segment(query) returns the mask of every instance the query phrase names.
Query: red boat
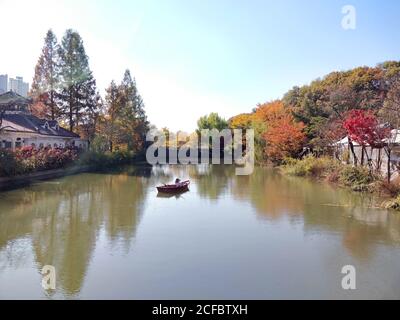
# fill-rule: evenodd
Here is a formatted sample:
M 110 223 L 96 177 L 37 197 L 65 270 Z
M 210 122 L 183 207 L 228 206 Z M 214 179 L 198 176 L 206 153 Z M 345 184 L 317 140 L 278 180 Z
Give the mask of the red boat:
M 157 188 L 158 192 L 169 193 L 177 193 L 185 191 L 187 191 L 190 184 L 190 181 L 188 180 L 180 182 L 173 184 L 165 184 L 162 186 L 158 186 Z

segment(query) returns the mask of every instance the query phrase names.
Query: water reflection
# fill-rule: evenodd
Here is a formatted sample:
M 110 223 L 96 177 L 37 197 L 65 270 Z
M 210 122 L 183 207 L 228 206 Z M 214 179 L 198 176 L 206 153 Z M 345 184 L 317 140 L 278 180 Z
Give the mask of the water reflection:
M 147 180 L 143 178 L 130 179 L 128 174 L 85 174 L 68 177 L 57 182 L 46 182 L 21 190 L 0 194 L 0 257 L 6 256 L 8 267 L 17 268 L 19 258 L 14 256 L 13 248 L 7 245 L 16 239 L 28 237 L 31 241 L 37 267 L 40 271 L 44 265 L 52 265 L 56 267 L 59 284 L 67 295 L 73 295 L 79 292 L 82 286 L 100 228 L 104 227 L 110 242 L 122 243 L 129 249 L 130 240 L 134 235 L 144 203 Z
M 254 207 L 262 218 L 274 220 L 289 216 L 294 222 L 298 217 L 304 225 L 305 233 L 311 233 L 315 232 L 324 233 L 328 232 L 337 233 L 342 236 L 344 246 L 352 256 L 365 259 L 373 255 L 373 247 L 382 243 L 395 246 L 400 245 L 400 216 L 390 211 L 378 208 L 381 200 L 369 195 L 362 195 L 351 192 L 346 189 L 337 188 L 323 183 L 316 183 L 310 180 L 291 177 L 284 177 L 275 171 L 257 168 L 255 174 L 243 177 L 235 176 L 232 181 L 232 194 L 238 199 L 251 202 Z
M 227 165 L 216 166 L 218 165 L 212 166 L 201 165 L 199 166 L 193 166 L 189 168 L 190 177 L 196 179 L 197 187 L 197 192 L 201 198 L 207 198 L 212 200 L 216 200 L 228 190 L 229 186 L 230 179 L 234 176 L 235 172 L 235 167 Z
M 158 192 L 157 194 L 157 198 L 163 198 L 167 199 L 172 198 L 178 199 L 182 197 L 183 197 L 184 194 L 190 192 L 188 191 L 184 191 L 182 192 L 170 193 L 166 193 Z
M 376 208 L 379 200 L 304 179 L 284 177 L 273 170 L 257 168 L 251 176 L 236 176 L 234 166 L 187 166 L 125 167 L 105 173 L 77 175 L 38 184 L 18 190 L 0 193 L 0 288 L 3 280 L 1 274 L 19 274 L 32 267 L 38 274 L 44 265 L 55 265 L 57 272 L 58 286 L 57 297 L 79 297 L 86 280 L 89 288 L 96 283 L 96 274 L 102 270 L 110 280 L 112 271 L 106 271 L 113 260 L 104 260 L 104 250 L 116 261 L 124 254 L 129 262 L 126 270 L 121 272 L 122 282 L 132 278 L 136 279 L 135 285 L 121 285 L 127 290 L 138 290 L 137 297 L 143 297 L 148 281 L 152 281 L 157 265 L 168 265 L 161 273 L 171 273 L 174 283 L 184 285 L 187 270 L 199 268 L 205 273 L 220 272 L 223 276 L 232 266 L 232 259 L 238 255 L 240 262 L 234 260 L 242 270 L 265 264 L 275 268 L 271 257 L 276 247 L 293 256 L 308 252 L 306 238 L 330 239 L 332 245 L 324 254 L 337 255 L 338 249 L 344 260 L 350 257 L 366 266 L 372 265 L 383 249 L 400 249 L 400 215 Z M 177 177 L 191 180 L 190 191 L 182 194 L 157 194 L 156 185 L 173 181 Z M 277 241 L 297 240 L 291 246 L 279 248 Z M 248 281 L 241 286 L 247 285 L 257 293 L 257 282 Z M 320 252 L 307 253 L 317 260 L 323 260 Z M 279 271 L 281 255 L 277 255 L 272 257 Z M 231 246 L 236 242 L 236 252 L 222 250 Z M 301 238 L 292 230 L 300 227 L 303 234 Z M 311 267 L 305 261 L 297 262 L 306 269 Z M 140 245 L 134 241 L 141 228 Z M 198 259 L 193 256 L 191 246 L 197 249 Z M 145 216 L 148 222 L 142 228 L 140 222 Z M 157 252 L 161 260 L 156 263 L 153 252 Z M 97 290 L 88 288 L 90 298 Z M 219 297 L 230 298 L 229 292 L 225 292 Z M 181 274 L 182 280 L 173 278 L 174 274 Z M 165 289 L 172 285 L 166 277 Z M 174 297 L 174 292 L 170 293 L 162 298 Z M 261 261 L 264 251 L 270 253 Z M 156 286 L 164 283 L 157 278 Z M 161 211 L 167 213 L 160 216 L 156 214 Z M 295 228 L 287 228 L 287 222 Z M 191 258 L 184 260 L 186 253 Z M 254 277 L 263 276 L 255 272 Z M 217 255 L 210 258 L 212 251 Z M 87 280 L 91 274 L 94 280 Z M 388 270 L 389 275 L 396 271 Z M 106 246 L 101 240 L 104 236 Z

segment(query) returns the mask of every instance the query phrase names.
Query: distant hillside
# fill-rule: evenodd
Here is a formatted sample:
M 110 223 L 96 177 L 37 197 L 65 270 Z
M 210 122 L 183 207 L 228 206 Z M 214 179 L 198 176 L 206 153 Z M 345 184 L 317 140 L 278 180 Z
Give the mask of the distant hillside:
M 373 67 L 359 67 L 348 71 L 338 72 L 333 72 L 321 79 L 315 80 L 309 85 L 299 87 L 295 87 L 285 94 L 283 100 L 285 107 L 290 108 L 296 120 L 301 121 L 306 125 L 306 134 L 310 141 L 318 137 L 320 129 L 325 126 L 328 119 L 337 117 L 341 114 L 352 109 L 373 109 L 378 110 L 382 107 L 389 91 L 400 77 L 400 61 L 388 61 Z

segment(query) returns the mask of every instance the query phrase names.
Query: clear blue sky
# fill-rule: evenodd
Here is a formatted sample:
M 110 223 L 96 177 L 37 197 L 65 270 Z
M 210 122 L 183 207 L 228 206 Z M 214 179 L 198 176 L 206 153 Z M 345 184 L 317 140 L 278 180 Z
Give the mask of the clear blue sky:
M 194 130 L 198 116 L 215 110 L 226 117 L 251 110 L 257 103 L 279 98 L 293 86 L 305 84 L 334 70 L 344 70 L 361 65 L 373 66 L 382 61 L 400 59 L 400 0 L 366 0 L 352 1 L 320 0 L 286 1 L 236 0 L 100 1 L 88 1 L 81 5 L 78 1 L 36 1 L 0 0 L 0 12 L 7 11 L 6 17 L 0 20 L 0 27 L 9 31 L 2 35 L 2 43 L 8 43 L 6 53 L 2 49 L 0 55 L 0 73 L 7 73 L 12 76 L 21 75 L 31 80 L 46 30 L 52 27 L 60 39 L 66 28 L 75 28 L 82 35 L 101 94 L 112 78 L 119 81 L 125 68 L 130 68 L 137 79 L 138 86 L 144 97 L 150 121 L 160 127 L 166 126 L 174 130 Z M 341 23 L 343 6 L 350 4 L 356 8 L 356 30 L 343 30 Z

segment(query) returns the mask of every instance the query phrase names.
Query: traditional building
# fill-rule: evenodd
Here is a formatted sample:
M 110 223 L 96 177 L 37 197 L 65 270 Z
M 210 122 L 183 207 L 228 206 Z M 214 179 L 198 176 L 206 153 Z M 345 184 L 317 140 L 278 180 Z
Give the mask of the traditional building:
M 12 91 L 0 95 L 0 148 L 6 148 L 13 149 L 24 146 L 32 146 L 37 148 L 46 147 L 57 147 L 61 148 L 69 146 L 75 146 L 79 148 L 88 149 L 88 141 L 80 139 L 80 136 L 59 126 L 58 122 L 39 118 L 33 115 L 28 111 L 28 107 L 31 102 L 29 99 L 23 97 Z

